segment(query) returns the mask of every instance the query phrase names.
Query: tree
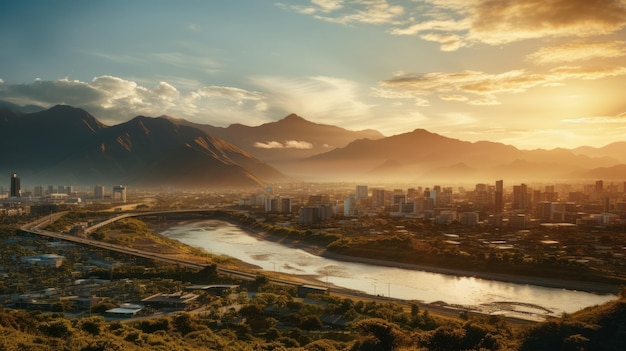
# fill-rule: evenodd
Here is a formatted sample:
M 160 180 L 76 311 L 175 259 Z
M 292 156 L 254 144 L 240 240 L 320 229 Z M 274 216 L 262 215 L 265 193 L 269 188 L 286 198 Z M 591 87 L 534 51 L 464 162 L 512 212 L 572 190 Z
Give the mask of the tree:
M 357 322 L 353 327 L 362 335 L 358 350 L 369 350 L 392 351 L 405 342 L 406 337 L 400 329 L 393 323 L 377 318 L 370 318 Z
M 307 315 L 301 319 L 297 327 L 303 330 L 318 330 L 322 328 L 323 324 L 319 317 L 316 315 Z

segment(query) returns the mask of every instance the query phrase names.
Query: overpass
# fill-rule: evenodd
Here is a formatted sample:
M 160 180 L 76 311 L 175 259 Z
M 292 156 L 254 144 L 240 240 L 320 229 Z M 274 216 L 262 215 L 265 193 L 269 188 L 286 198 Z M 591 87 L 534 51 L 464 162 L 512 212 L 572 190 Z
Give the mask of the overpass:
M 47 217 L 31 222 L 20 227 L 20 231 L 36 235 L 65 241 L 129 255 L 153 260 L 165 263 L 174 264 L 178 265 L 182 267 L 201 270 L 210 265 L 206 264 L 165 255 L 148 251 L 136 249 L 91 239 L 68 234 L 49 231 L 42 228 L 52 223 L 68 212 L 59 212 Z M 88 234 L 99 228 L 115 222 L 125 218 L 160 215 L 197 213 L 206 215 L 218 212 L 235 212 L 237 211 L 226 209 L 216 209 L 202 210 L 195 209 L 191 210 L 176 210 L 124 213 L 96 224 L 86 229 L 84 234 Z M 256 274 L 221 267 L 217 267 L 218 273 L 236 276 L 243 279 L 250 280 L 256 279 Z
M 219 213 L 244 213 L 239 210 L 226 209 L 220 208 L 213 208 L 211 209 L 180 209 L 174 210 L 152 211 L 147 211 L 124 213 L 106 220 L 93 225 L 85 229 L 84 233 L 89 234 L 98 229 L 102 227 L 120 220 L 126 218 L 148 216 L 163 216 L 181 214 L 192 214 L 209 215 Z

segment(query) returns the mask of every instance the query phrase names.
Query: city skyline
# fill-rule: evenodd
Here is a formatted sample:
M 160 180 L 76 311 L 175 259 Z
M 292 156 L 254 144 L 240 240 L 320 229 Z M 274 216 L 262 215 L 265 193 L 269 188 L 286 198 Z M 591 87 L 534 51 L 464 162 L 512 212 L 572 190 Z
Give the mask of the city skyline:
M 88 3 L 27 1 L 0 5 L 0 41 L 5 49 L 0 55 L 0 99 L 21 105 L 35 104 L 45 107 L 63 103 L 87 109 L 106 124 L 117 124 L 140 114 L 154 116 L 165 114 L 199 123 L 221 126 L 238 123 L 254 126 L 280 119 L 292 112 L 314 122 L 339 126 L 353 130 L 373 128 L 389 136 L 421 128 L 453 138 L 470 141 L 487 140 L 510 144 L 524 149 L 589 146 L 599 147 L 624 139 L 626 105 L 616 91 L 626 83 L 626 68 L 621 63 L 626 53 L 626 5 L 625 1 L 506 1 L 496 7 L 485 1 L 367 1 L 315 0 L 273 3 L 249 1 L 209 3 L 124 2 Z

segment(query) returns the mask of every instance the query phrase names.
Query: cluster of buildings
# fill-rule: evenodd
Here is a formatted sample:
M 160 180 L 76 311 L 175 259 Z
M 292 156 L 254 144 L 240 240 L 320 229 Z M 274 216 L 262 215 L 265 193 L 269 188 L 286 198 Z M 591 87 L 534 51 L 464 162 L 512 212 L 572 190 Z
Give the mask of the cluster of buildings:
M 32 189 L 24 190 L 20 179 L 16 173 L 12 173 L 10 179 L 10 187 L 7 192 L 3 186 L 0 186 L 0 215 L 20 215 L 28 213 L 41 214 L 48 214 L 57 210 L 59 205 L 63 205 L 74 206 L 83 204 L 84 200 L 91 202 L 102 202 L 125 203 L 127 196 L 127 190 L 125 186 L 121 185 L 114 185 L 109 192 L 103 185 L 96 185 L 93 190 L 77 189 L 73 186 L 63 185 L 54 186 L 50 184 L 46 187 L 39 185 L 33 186 Z
M 457 221 L 465 225 L 490 224 L 497 227 L 506 226 L 522 229 L 545 223 L 568 225 L 608 225 L 626 222 L 626 182 L 605 184 L 601 179 L 591 184 L 528 185 L 523 183 L 505 187 L 504 180 L 498 180 L 491 184 L 478 183 L 473 188 L 440 186 L 400 188 L 390 189 L 360 185 L 342 191 L 335 189 L 326 193 L 319 192 L 314 194 L 281 189 L 282 194 L 277 194 L 272 190 L 240 200 L 239 204 L 244 206 L 263 207 L 264 212 L 297 215 L 299 224 L 313 224 L 323 222 L 336 216 L 349 217 L 374 216 L 382 213 L 390 216 L 429 219 L 441 224 Z

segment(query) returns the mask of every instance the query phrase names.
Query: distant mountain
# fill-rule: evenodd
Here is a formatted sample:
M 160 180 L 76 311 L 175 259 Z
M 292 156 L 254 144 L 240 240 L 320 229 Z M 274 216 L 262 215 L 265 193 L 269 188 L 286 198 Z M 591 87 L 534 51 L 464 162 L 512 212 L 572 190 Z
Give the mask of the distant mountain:
M 0 109 L 5 109 L 19 113 L 28 113 L 39 112 L 45 110 L 46 108 L 41 106 L 35 105 L 27 105 L 23 106 L 9 102 L 5 101 L 0 101 Z
M 597 148 L 586 146 L 579 147 L 571 150 L 576 154 L 586 155 L 592 157 L 608 157 L 616 159 L 623 163 L 626 163 L 626 142 L 615 142 L 600 148 Z
M 321 172 L 325 177 L 340 177 L 344 179 L 377 180 L 389 179 L 409 181 L 422 180 L 445 181 L 470 181 L 475 179 L 500 178 L 523 181 L 553 179 L 565 179 L 573 174 L 596 168 L 613 166 L 620 163 L 616 159 L 608 157 L 592 157 L 576 153 L 565 149 L 543 150 L 521 150 L 509 145 L 483 141 L 473 143 L 445 137 L 422 129 L 417 129 L 411 132 L 375 140 L 361 139 L 353 142 L 344 147 L 311 157 L 283 169 L 294 176 L 314 178 Z
M 23 179 L 46 184 L 93 184 L 98 183 L 113 184 L 120 183 L 141 186 L 173 186 L 181 188 L 260 187 L 266 182 L 285 180 L 286 176 L 244 151 L 225 141 L 188 126 L 177 125 L 164 118 L 137 117 L 128 122 L 110 127 L 105 126 L 84 110 L 66 106 L 56 106 L 48 110 L 35 113 L 18 115 L 0 111 L 0 128 L 8 137 L 0 139 L 3 173 L 18 172 Z
M 582 170 L 573 174 L 572 173 L 572 177 L 588 179 L 598 179 L 617 180 L 621 180 L 626 181 L 626 164 L 619 164 L 614 166 L 606 167 L 601 167 L 588 170 Z
M 373 139 L 380 139 L 385 136 L 374 130 L 351 131 L 336 126 L 313 123 L 295 114 L 291 114 L 280 120 L 256 126 L 248 126 L 240 124 L 233 124 L 225 128 L 192 123 L 184 120 L 172 119 L 175 123 L 194 127 L 231 143 L 254 155 L 264 161 L 278 166 L 287 163 L 329 151 L 335 148 L 343 147 L 354 140 L 364 138 Z

